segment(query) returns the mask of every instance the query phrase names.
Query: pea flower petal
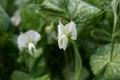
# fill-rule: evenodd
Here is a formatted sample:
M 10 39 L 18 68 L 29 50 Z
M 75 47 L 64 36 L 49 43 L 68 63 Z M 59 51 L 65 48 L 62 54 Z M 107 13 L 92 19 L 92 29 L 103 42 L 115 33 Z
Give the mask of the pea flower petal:
M 25 48 L 28 48 L 29 52 L 31 53 L 31 51 L 32 47 L 35 51 L 35 47 L 34 44 L 35 46 L 37 42 L 41 39 L 41 35 L 37 32 L 33 30 L 30 30 L 25 33 L 20 34 L 18 37 L 17 42 L 19 50 L 21 51 Z
M 71 22 L 65 25 L 65 30 L 68 36 L 69 34 L 72 40 L 76 40 L 77 36 L 77 32 L 76 25 L 72 20 Z
M 58 38 L 63 34 L 64 26 L 61 22 L 62 21 L 59 21 L 58 30 Z
M 66 50 L 68 42 L 68 40 L 67 36 L 63 34 L 59 39 L 58 42 L 59 48 L 62 49 L 63 47 L 63 50 Z
M 29 30 L 29 31 L 24 34 L 30 39 L 30 40 L 36 44 L 41 38 L 41 35 L 37 32 L 33 30 Z
M 31 55 L 34 53 L 36 53 L 36 49 L 34 44 L 33 43 L 29 43 L 28 45 L 28 49 Z

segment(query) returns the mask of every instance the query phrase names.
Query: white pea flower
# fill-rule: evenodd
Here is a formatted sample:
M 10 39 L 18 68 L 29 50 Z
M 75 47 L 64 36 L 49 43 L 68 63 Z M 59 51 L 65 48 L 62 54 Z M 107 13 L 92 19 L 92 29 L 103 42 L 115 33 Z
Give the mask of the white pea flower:
M 20 22 L 21 23 L 20 10 L 16 10 L 12 17 L 11 18 L 11 23 L 15 26 L 19 26 Z
M 21 52 L 24 48 L 28 48 L 29 51 L 31 55 L 34 53 L 36 53 L 36 49 L 35 46 L 37 42 L 41 39 L 41 35 L 37 32 L 33 30 L 30 30 L 25 33 L 20 34 L 17 41 L 18 47 Z
M 62 21 L 59 21 L 58 30 L 58 44 L 60 49 L 62 49 L 62 47 L 65 51 L 68 43 L 68 40 L 69 38 L 73 40 L 76 40 L 77 38 L 77 33 L 76 24 L 72 21 L 64 26 L 61 22 Z

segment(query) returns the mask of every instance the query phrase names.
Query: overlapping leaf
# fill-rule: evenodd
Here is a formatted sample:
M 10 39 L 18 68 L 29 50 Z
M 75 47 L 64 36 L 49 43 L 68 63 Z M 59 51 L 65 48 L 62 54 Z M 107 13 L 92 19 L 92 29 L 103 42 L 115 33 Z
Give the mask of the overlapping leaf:
M 40 12 L 44 12 L 44 14 L 48 14 L 49 16 L 53 15 L 52 16 L 62 17 L 61 18 L 69 20 L 67 21 L 72 20 L 76 22 L 76 24 L 78 24 L 80 26 L 86 25 L 91 23 L 95 17 L 96 15 L 100 10 L 94 6 L 91 5 L 83 1 L 79 0 L 44 0 L 40 5 Z
M 106 45 L 98 48 L 95 54 L 91 57 L 90 62 L 92 70 L 95 75 L 101 75 L 102 74 L 103 75 L 105 79 L 110 80 L 119 80 L 120 78 L 120 44 L 115 44 L 115 47 L 113 53 L 112 54 L 114 55 L 111 55 L 111 45 L 109 44 L 110 45 Z

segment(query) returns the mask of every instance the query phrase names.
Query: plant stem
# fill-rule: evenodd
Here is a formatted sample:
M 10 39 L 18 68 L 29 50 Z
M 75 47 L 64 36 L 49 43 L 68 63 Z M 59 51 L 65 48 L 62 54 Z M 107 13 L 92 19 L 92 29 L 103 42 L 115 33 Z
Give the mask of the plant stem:
M 67 53 L 64 52 L 65 63 L 68 65 L 69 64 L 68 57 Z
M 113 60 L 114 56 L 113 55 L 114 48 L 116 46 L 114 45 L 115 39 L 116 36 L 115 36 L 117 25 L 117 19 L 118 21 L 117 16 L 116 8 L 118 8 L 116 6 L 118 3 L 115 5 L 113 5 L 114 20 L 113 29 L 111 41 L 111 53 L 110 60 Z
M 81 57 L 79 53 L 78 48 L 75 42 L 73 41 L 72 41 L 74 49 L 75 55 L 75 77 L 74 75 L 75 79 L 73 80 L 79 80 L 80 73 L 82 68 L 82 62 Z
M 110 58 L 112 61 L 113 57 L 114 45 L 115 39 L 115 35 L 114 35 L 116 31 L 116 19 L 114 17 L 114 23 L 112 36 L 111 43 L 112 44 L 111 47 L 111 58 Z
M 29 62 L 29 73 L 31 73 L 31 67 L 32 61 L 31 63 L 32 57 L 30 55 Z

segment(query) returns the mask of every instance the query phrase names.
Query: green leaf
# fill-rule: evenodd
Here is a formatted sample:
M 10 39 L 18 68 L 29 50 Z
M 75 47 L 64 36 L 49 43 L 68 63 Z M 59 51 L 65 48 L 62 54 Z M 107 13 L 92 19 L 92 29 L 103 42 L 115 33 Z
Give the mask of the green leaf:
M 39 8 L 40 11 L 39 12 L 42 17 L 48 21 L 49 20 L 53 20 L 54 17 L 54 20 L 61 17 L 62 18 L 63 16 L 65 20 L 67 17 L 64 10 L 64 4 L 65 6 L 64 0 L 44 0 L 40 5 L 40 10 Z M 49 17 L 49 18 L 48 19 L 48 17 Z
M 100 29 L 95 29 L 91 31 L 91 36 L 96 40 L 104 42 L 110 42 L 111 40 L 111 34 L 104 30 Z
M 91 21 L 100 10 L 97 8 L 87 3 L 80 0 L 69 0 L 68 5 L 68 12 L 67 12 L 69 15 L 70 19 L 74 20 L 75 22 L 81 25 L 89 24 Z
M 78 24 L 80 26 L 86 25 L 91 23 L 93 20 L 95 16 L 100 10 L 97 8 L 83 1 L 79 0 L 44 0 L 42 4 L 40 5 L 41 7 L 42 8 L 47 10 L 48 12 L 45 13 L 49 13 L 50 11 L 54 11 L 54 13 L 59 12 L 57 13 L 62 12 L 65 14 L 65 17 L 62 16 L 64 15 L 57 14 L 57 16 L 64 18 L 68 19 L 68 21 L 71 20 L 75 21 L 77 25 Z
M 111 5 L 111 1 L 113 0 L 83 0 L 86 1 L 96 6 L 97 6 L 102 9 L 109 9 Z
M 63 70 L 63 73 L 65 80 L 74 80 L 74 75 L 75 73 L 72 68 L 73 68 L 73 64 L 71 64 L 67 65 Z M 90 75 L 90 74 L 87 68 L 83 67 L 82 66 L 81 74 L 79 76 L 79 80 L 87 80 Z
M 108 80 L 119 80 L 120 78 L 120 44 L 115 44 L 115 47 L 113 52 L 112 59 L 111 58 L 111 44 L 103 46 L 102 46 L 98 48 L 95 54 L 93 55 L 92 56 L 90 60 L 90 62 L 91 68 L 93 72 L 96 76 L 101 75 L 103 75 L 104 78 Z
M 45 59 L 43 58 L 39 59 L 38 58 L 35 62 L 34 60 L 34 64 L 32 69 L 33 69 L 31 74 L 33 75 L 31 76 L 37 77 L 42 75 L 46 73 L 45 69 L 46 69 L 45 63 Z M 42 57 L 43 57 L 43 56 L 42 55 Z
M 27 5 L 32 1 L 30 0 L 15 0 L 15 2 L 17 5 L 18 6 L 22 6 L 22 7 Z
M 83 0 L 87 2 L 100 8 L 102 7 L 100 3 L 101 3 L 101 0 Z
M 10 33 L 3 33 L 5 34 L 1 34 L 0 39 L 0 47 L 1 49 L 7 45 L 10 37 Z
M 81 38 L 79 39 L 78 40 L 81 45 L 81 46 L 85 52 L 84 53 L 85 58 L 89 58 L 95 51 L 98 46 L 100 46 L 100 44 L 98 43 L 93 39 L 87 36 L 88 37 L 86 37 L 82 39 Z
M 9 21 L 10 23 L 9 17 L 2 7 L 0 5 L 0 31 L 2 32 L 7 30 L 9 26 Z
M 36 80 L 50 80 L 50 79 L 49 75 L 45 74 L 47 75 L 44 75 L 35 79 Z
M 63 11 L 62 6 L 62 2 L 63 4 L 64 0 L 44 0 L 42 4 L 42 6 L 48 9 L 54 10 L 57 11 Z
M 33 29 L 39 31 L 41 30 L 41 28 L 44 24 L 44 22 L 37 13 L 36 8 L 37 7 L 33 4 L 29 5 L 28 7 L 24 8 L 21 9 L 21 20 L 22 18 L 21 22 L 22 26 L 25 30 Z
M 37 0 L 38 3 L 42 3 L 44 0 Z
M 83 67 L 80 75 L 80 80 L 87 80 L 89 78 L 90 74 L 87 68 Z
M 12 80 L 30 80 L 30 77 L 27 73 L 19 71 L 14 71 L 11 77 Z
M 2 8 L 6 9 L 7 7 L 7 0 L 0 0 L 0 4 L 2 7 Z
M 103 9 L 107 9 L 110 8 L 111 4 L 111 1 L 113 0 L 99 0 L 101 5 L 103 8 Z

